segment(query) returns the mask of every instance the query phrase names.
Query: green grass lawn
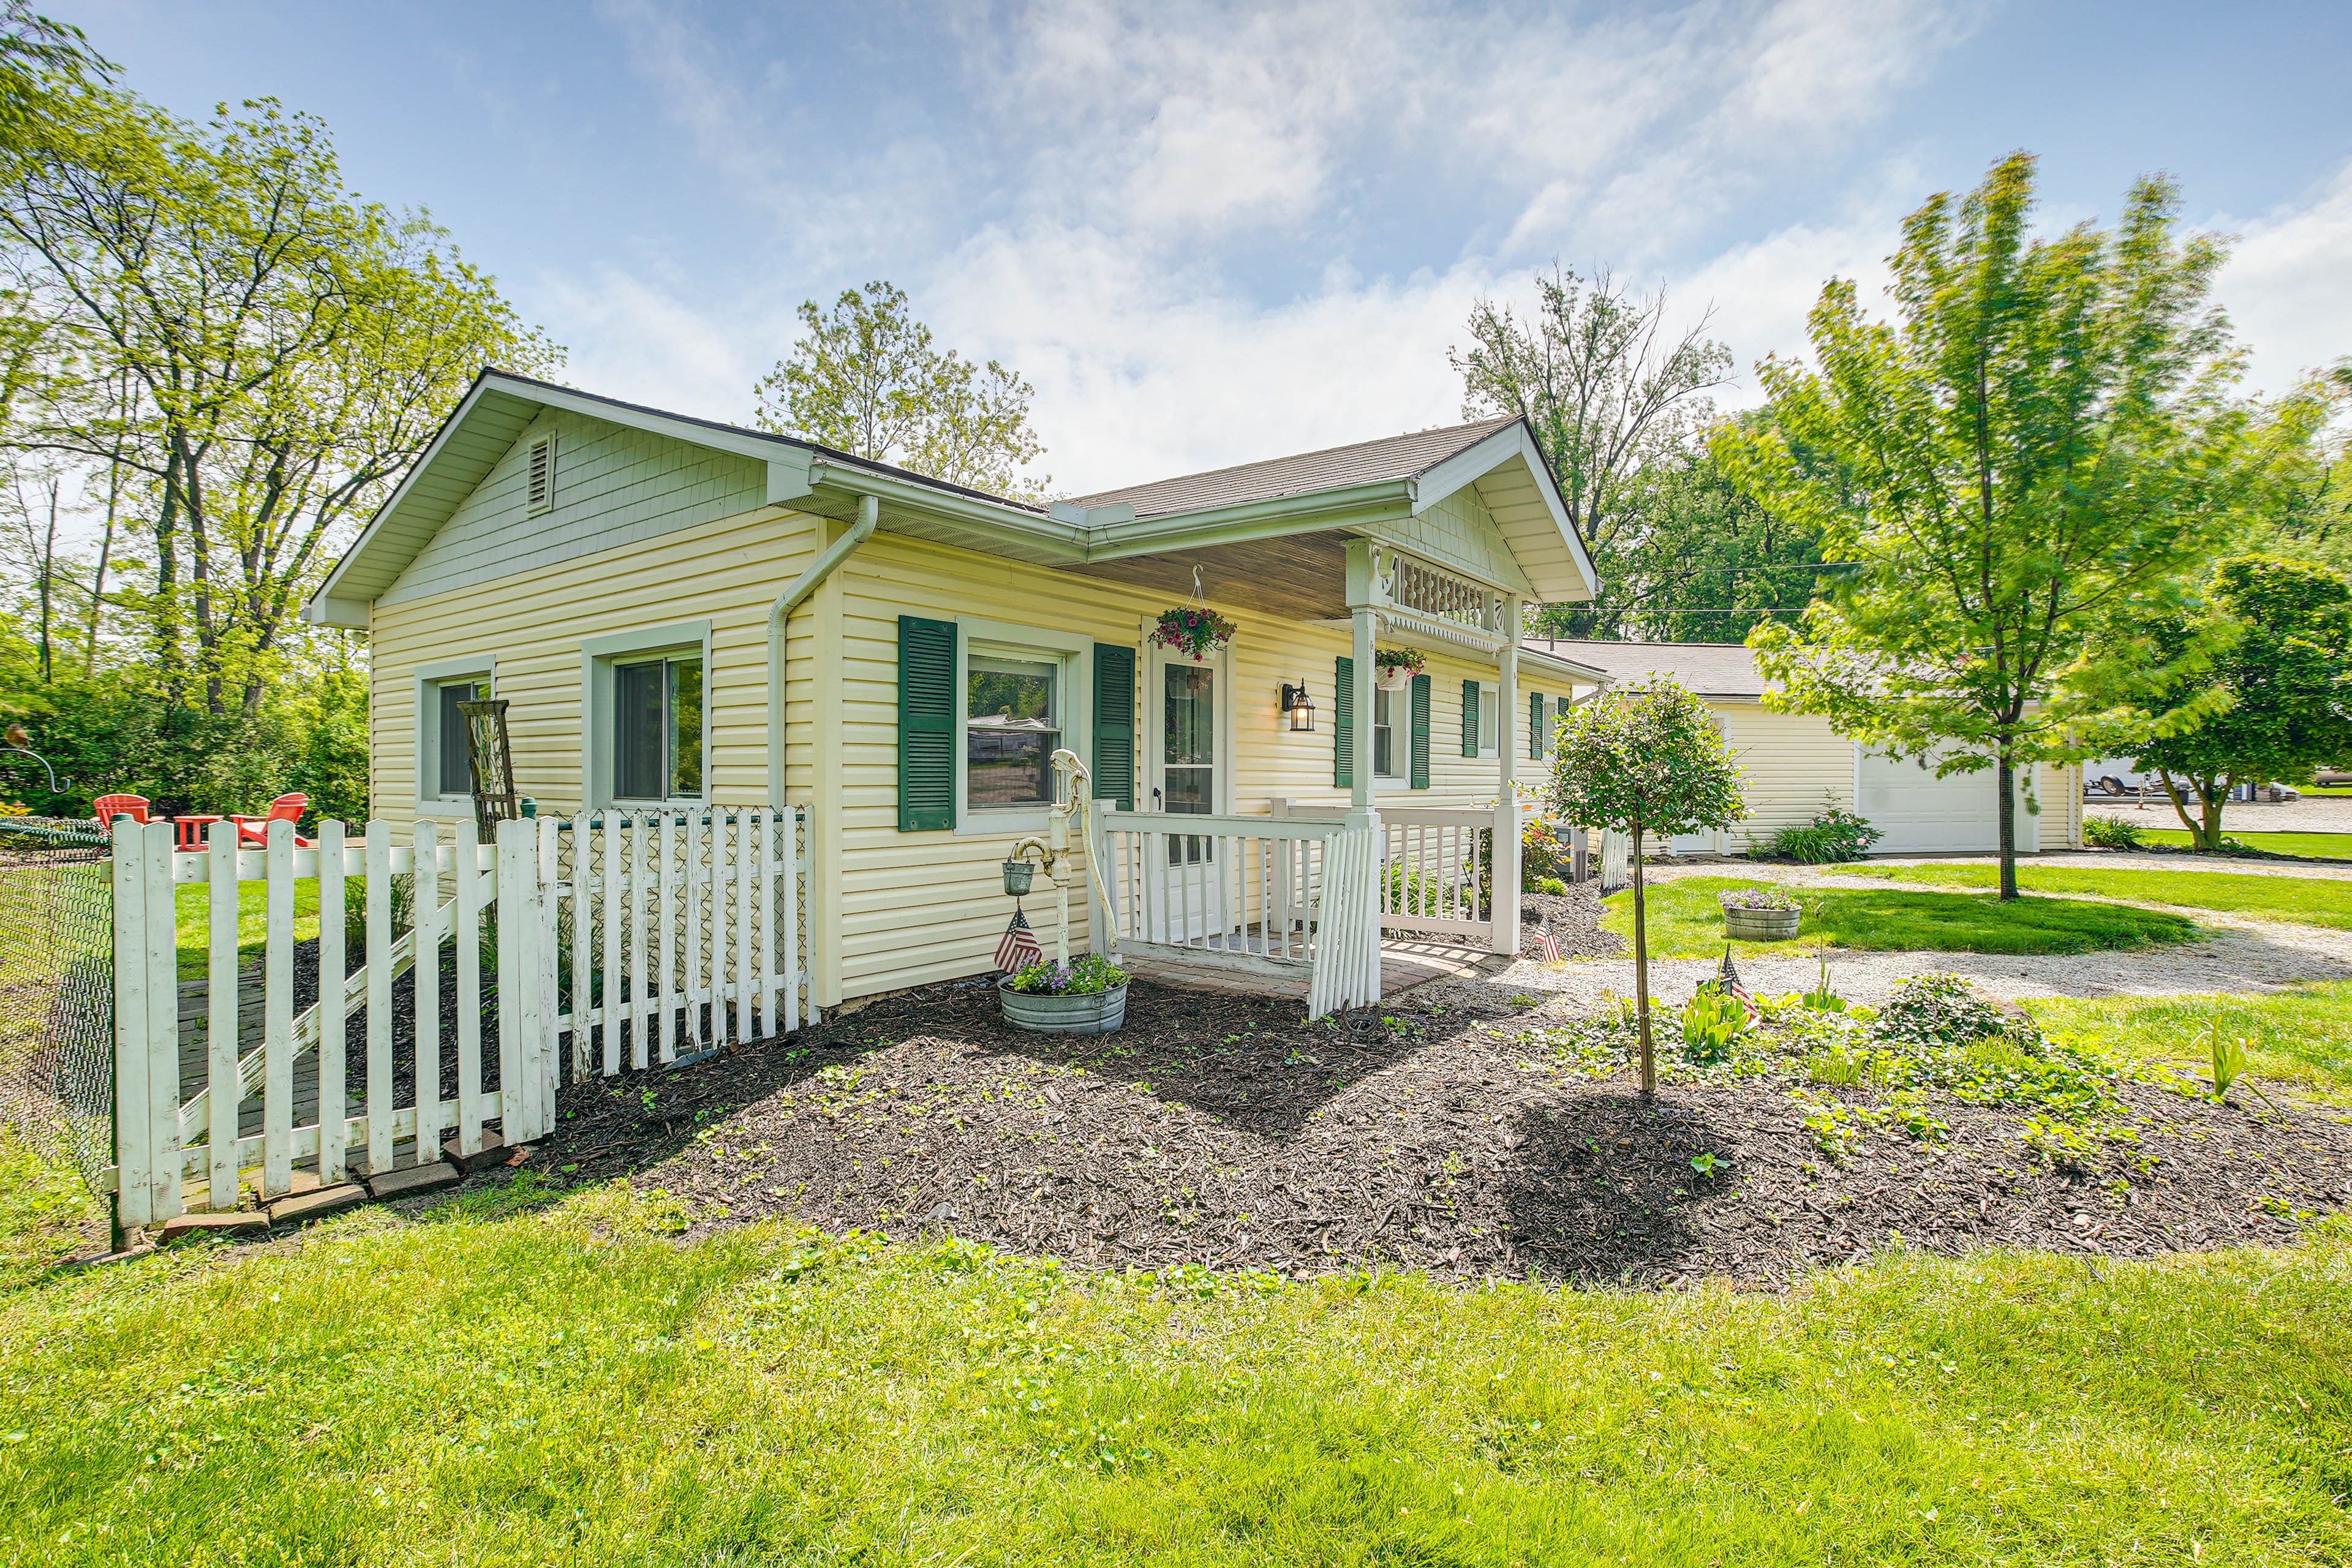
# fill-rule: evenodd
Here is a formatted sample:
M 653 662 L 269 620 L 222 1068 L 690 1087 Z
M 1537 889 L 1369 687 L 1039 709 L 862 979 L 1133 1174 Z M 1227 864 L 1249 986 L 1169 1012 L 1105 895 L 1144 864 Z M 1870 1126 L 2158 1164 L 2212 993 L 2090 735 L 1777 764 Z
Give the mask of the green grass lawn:
M 2352 1090 L 2352 982 L 2305 985 L 2272 994 L 2205 994 L 2165 996 L 2121 996 L 2095 999 L 2054 998 L 2026 1001 L 2022 1004 L 2049 1032 L 2082 1032 L 2150 1061 L 2179 1065 L 2203 1077 L 2211 1070 L 2208 1033 L 2250 1039 L 2249 1069 L 2261 1077 L 2332 1092 Z
M 2232 833 L 2228 836 L 2252 847 L 2280 855 L 2331 858 L 2352 858 L 2352 833 L 2300 832 L 2295 831 Z M 2145 843 L 2180 848 L 2189 847 L 2189 836 L 2184 829 L 2149 829 L 2141 835 Z
M 2043 894 L 2087 894 L 2168 904 L 2178 907 L 2256 915 L 2352 931 L 2352 879 L 2211 871 L 2179 871 L 2088 866 L 2021 864 L 2018 868 L 2020 889 Z M 1901 881 L 1988 888 L 1997 884 L 1998 868 L 1989 861 L 1917 866 L 1867 865 L 1842 868 L 1848 872 Z
M 1305 1284 L 1248 1276 L 1099 1277 L 955 1243 L 893 1245 L 751 1226 L 680 1245 L 669 1201 L 613 1186 L 560 1194 L 530 1177 L 411 1223 L 363 1210 L 242 1261 L 203 1249 L 0 1289 L 0 1558 L 14 1563 L 610 1563 L 1639 1564 L 1651 1568 L 1721 1563 L 2330 1564 L 2352 1559 L 2352 1518 L 2335 1499 L 2352 1485 L 2352 1232 L 2333 1225 L 2299 1247 L 2090 1267 L 2072 1257 L 1886 1258 L 1781 1294 L 1448 1287 L 1416 1276 L 1358 1275 Z
M 208 961 L 209 886 L 204 883 L 182 883 L 174 888 L 178 974 L 184 980 L 205 976 Z M 267 924 L 267 883 L 247 880 L 238 884 L 238 939 L 240 950 L 248 959 L 259 954 L 265 943 Z M 319 893 L 316 879 L 294 882 L 293 931 L 297 942 L 319 936 Z M 363 896 L 364 879 L 353 878 L 347 882 L 347 899 L 355 906 Z
M 1987 895 L 1952 893 L 1789 888 L 1804 910 L 1800 936 L 1795 942 L 1739 943 L 1740 952 L 1800 955 L 1825 942 L 1841 948 L 2026 953 L 2075 952 L 2189 940 L 2199 934 L 2192 922 L 2179 916 L 2063 899 L 2032 898 L 2004 906 Z M 1727 941 L 1717 894 L 1773 885 L 1748 879 L 1700 876 L 1652 884 L 1645 894 L 1651 956 L 1667 959 L 1719 956 Z M 1602 928 L 1632 940 L 1632 896 L 1630 890 L 1611 896 L 1603 904 Z

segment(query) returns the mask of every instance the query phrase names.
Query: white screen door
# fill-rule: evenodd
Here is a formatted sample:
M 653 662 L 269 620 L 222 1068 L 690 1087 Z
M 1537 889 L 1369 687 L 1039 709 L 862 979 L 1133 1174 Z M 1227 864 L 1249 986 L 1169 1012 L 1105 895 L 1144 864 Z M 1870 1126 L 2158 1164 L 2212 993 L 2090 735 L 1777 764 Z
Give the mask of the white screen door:
M 1149 689 L 1151 707 L 1148 742 L 1152 809 L 1171 815 L 1211 815 L 1222 811 L 1227 782 L 1221 682 L 1224 679 L 1222 655 L 1197 662 L 1187 655 L 1155 647 Z M 1161 884 L 1151 898 L 1155 941 L 1193 941 L 1225 929 L 1216 839 L 1209 836 L 1169 836 L 1151 872 Z

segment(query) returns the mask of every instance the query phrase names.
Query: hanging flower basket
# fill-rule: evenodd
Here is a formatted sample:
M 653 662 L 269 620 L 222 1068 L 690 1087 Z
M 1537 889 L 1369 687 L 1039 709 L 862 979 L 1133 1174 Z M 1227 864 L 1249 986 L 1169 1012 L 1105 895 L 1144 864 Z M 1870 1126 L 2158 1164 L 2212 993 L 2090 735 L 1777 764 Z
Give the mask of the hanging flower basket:
M 1425 669 L 1425 657 L 1420 650 L 1410 648 L 1380 649 L 1375 653 L 1376 684 L 1382 689 L 1391 690 L 1402 689 Z
M 1203 605 L 1194 605 L 1161 611 L 1150 640 L 1155 645 L 1189 654 L 1196 662 L 1225 648 L 1237 629 L 1234 623 Z

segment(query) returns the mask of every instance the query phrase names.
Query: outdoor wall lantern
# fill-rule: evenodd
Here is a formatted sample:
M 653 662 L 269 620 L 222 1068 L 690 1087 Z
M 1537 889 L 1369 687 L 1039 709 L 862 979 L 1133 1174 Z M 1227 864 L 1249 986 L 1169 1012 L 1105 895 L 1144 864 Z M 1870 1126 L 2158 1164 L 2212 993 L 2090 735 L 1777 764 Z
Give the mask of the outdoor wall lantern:
M 1306 683 L 1297 684 L 1285 683 L 1281 689 L 1281 706 L 1288 713 L 1289 728 L 1292 732 L 1313 732 L 1315 707 Z

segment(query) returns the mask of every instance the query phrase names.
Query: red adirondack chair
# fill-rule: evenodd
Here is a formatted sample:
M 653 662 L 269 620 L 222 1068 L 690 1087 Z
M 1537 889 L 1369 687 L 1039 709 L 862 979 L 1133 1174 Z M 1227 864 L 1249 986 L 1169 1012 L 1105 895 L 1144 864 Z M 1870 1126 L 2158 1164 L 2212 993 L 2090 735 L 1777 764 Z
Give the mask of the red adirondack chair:
M 267 848 L 269 824 L 278 821 L 297 823 L 307 807 L 308 796 L 303 793 L 289 793 L 272 802 L 266 814 L 258 816 L 232 815 L 228 819 L 236 825 L 241 847 Z M 294 841 L 298 847 L 314 847 L 315 841 L 297 835 Z
M 136 823 L 143 826 L 149 823 L 149 800 L 145 797 L 125 794 L 110 794 L 98 797 L 94 802 L 94 814 L 101 827 L 110 831 L 114 819 L 121 816 L 129 816 Z

